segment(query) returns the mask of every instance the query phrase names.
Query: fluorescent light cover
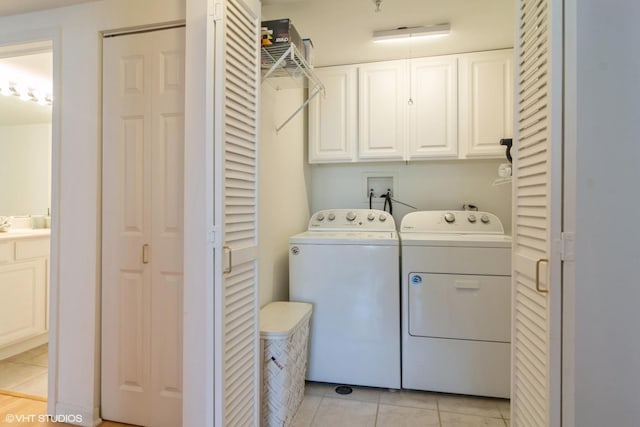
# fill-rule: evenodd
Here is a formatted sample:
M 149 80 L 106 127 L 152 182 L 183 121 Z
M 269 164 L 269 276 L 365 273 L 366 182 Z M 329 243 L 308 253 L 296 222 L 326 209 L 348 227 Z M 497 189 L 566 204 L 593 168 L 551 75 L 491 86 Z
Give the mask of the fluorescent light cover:
M 440 24 L 431 26 L 411 27 L 401 27 L 396 29 L 376 31 L 373 32 L 373 42 L 380 42 L 403 41 L 427 38 L 437 36 L 445 36 L 449 34 L 450 28 L 450 24 L 446 23 L 447 24 Z

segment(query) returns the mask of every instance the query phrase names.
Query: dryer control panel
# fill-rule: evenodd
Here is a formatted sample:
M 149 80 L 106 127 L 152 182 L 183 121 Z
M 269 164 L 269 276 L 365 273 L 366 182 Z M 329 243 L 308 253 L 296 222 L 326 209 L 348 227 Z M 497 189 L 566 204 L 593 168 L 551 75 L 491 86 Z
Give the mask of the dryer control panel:
M 391 214 L 384 211 L 372 209 L 331 209 L 329 210 L 322 210 L 313 214 L 309 222 L 308 230 L 335 231 L 396 231 L 395 222 Z
M 401 232 L 409 233 L 413 232 L 426 233 L 448 233 L 471 234 L 504 234 L 504 228 L 499 218 L 495 215 L 488 212 L 474 211 L 420 211 L 407 214 L 403 219 L 401 225 Z

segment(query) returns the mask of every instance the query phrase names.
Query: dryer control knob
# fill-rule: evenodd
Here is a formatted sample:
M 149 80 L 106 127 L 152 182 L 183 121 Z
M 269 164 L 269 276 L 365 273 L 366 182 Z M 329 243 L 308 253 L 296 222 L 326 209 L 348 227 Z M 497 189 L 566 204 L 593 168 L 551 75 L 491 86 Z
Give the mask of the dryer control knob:
M 316 219 L 319 221 L 323 221 L 325 217 L 324 218 L 324 214 L 320 213 L 316 216 Z
M 380 214 L 379 219 L 379 221 L 383 222 L 386 221 L 387 217 L 386 215 L 382 214 Z
M 447 212 L 446 214 L 445 212 L 444 218 L 447 223 L 451 223 L 455 222 L 455 216 L 453 213 L 449 212 Z
M 368 221 L 373 221 L 375 219 L 375 215 L 373 213 L 369 213 L 367 217 Z
M 333 213 L 329 213 L 328 216 L 328 220 L 331 221 L 335 220 L 335 214 Z
M 468 221 L 471 223 L 475 223 L 477 219 L 475 215 L 473 214 L 472 214 L 468 216 Z
M 490 219 L 488 215 L 484 214 L 481 217 L 481 219 L 482 223 L 487 224 L 490 222 Z
M 351 222 L 352 220 L 353 222 L 356 218 L 356 214 L 353 212 L 351 211 L 346 214 L 346 219 Z

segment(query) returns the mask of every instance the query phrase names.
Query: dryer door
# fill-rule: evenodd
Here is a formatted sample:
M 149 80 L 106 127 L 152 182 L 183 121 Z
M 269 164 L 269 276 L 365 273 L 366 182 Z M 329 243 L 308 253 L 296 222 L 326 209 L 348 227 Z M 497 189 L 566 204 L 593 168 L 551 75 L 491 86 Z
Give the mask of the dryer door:
M 510 322 L 511 278 L 506 276 L 466 275 L 418 273 L 410 273 L 408 291 L 409 313 L 409 334 L 413 336 L 503 342 L 510 342 Z

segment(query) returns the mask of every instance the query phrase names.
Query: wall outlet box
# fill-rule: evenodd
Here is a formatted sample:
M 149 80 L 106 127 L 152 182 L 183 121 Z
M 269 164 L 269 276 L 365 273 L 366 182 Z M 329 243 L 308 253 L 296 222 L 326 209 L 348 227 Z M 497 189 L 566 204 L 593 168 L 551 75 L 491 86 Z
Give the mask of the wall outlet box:
M 385 194 L 386 194 L 389 189 L 391 192 L 391 196 L 394 197 L 397 192 L 397 177 L 395 173 L 383 172 L 377 173 L 373 172 L 363 174 L 363 188 L 362 193 L 367 203 L 369 199 L 369 192 L 373 189 L 373 196 L 374 200 L 379 201 L 380 197 Z

